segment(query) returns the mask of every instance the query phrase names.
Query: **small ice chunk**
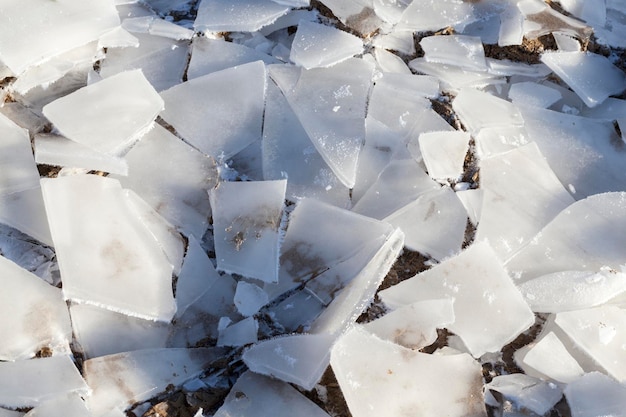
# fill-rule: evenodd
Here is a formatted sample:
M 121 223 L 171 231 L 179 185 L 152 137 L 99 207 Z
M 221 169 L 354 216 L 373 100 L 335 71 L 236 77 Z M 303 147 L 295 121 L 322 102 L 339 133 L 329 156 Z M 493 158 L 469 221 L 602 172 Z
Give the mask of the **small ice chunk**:
M 238 347 L 257 342 L 258 324 L 257 320 L 252 317 L 248 317 L 219 331 L 219 336 L 217 342 L 217 346 L 227 346 Z
M 523 364 L 558 382 L 565 383 L 570 383 L 574 381 L 584 374 L 583 369 L 571 355 L 555 333 L 549 332 L 539 340 L 530 349 L 521 359 Z
M 61 355 L 56 356 L 11 362 L 0 362 L 0 406 L 11 408 L 17 408 L 34 407 L 54 398 L 71 393 L 76 393 L 85 397 L 90 391 L 70 356 Z
M 251 371 L 275 377 L 287 382 L 294 383 L 310 391 L 320 379 L 328 364 L 331 346 L 335 339 L 334 335 L 323 334 L 301 334 L 285 336 L 259 342 L 244 352 L 243 360 Z
M 134 403 L 146 400 L 166 390 L 170 385 L 176 388 L 200 374 L 225 351 L 219 348 L 167 349 L 156 348 L 122 353 L 94 358 L 84 362 L 83 367 L 86 382 L 93 391 L 91 396 L 86 397 L 87 405 L 94 415 L 102 415 L 116 408 L 123 410 Z
M 58 397 L 42 403 L 26 413 L 24 417 L 92 417 L 93 415 L 87 407 L 83 399 L 76 393 L 72 393 L 68 395 Z
M 538 78 L 542 78 L 550 74 L 551 70 L 544 64 L 529 64 L 522 62 L 513 61 L 505 59 L 486 58 L 488 73 L 494 76 L 507 76 L 520 75 L 525 77 Z
M 126 30 L 120 26 L 113 29 L 100 37 L 97 44 L 98 48 L 127 48 L 131 47 L 135 48 L 139 46 L 139 40 L 133 35 Z
M 450 65 L 437 63 L 429 62 L 424 58 L 416 58 L 408 63 L 409 67 L 416 72 L 436 77 L 441 83 L 442 89 L 456 91 L 465 87 L 482 87 L 490 85 L 506 84 L 506 79 L 499 75 L 481 71 L 473 71 L 465 70 L 454 65 Z
M 609 59 L 601 55 L 588 52 L 544 52 L 540 59 L 547 65 L 575 91 L 588 107 L 594 107 L 601 103 L 609 96 L 619 94 L 626 90 L 626 76 L 624 72 L 611 63 Z
M 436 132 L 424 133 L 420 135 L 418 140 L 421 154 L 429 175 L 432 179 L 444 181 L 448 179 L 457 180 L 462 174 L 465 157 L 469 149 L 469 145 L 470 137 L 469 133 L 461 131 L 454 131 L 450 132 Z
M 161 93 L 161 96 L 165 102 L 165 109 L 160 116 L 176 129 L 183 138 L 203 153 L 216 157 L 229 158 L 262 136 L 262 122 L 266 84 L 265 66 L 260 60 L 196 78 L 175 86 Z M 204 0 L 203 4 L 213 2 Z
M 556 33 L 554 33 L 553 36 L 556 42 L 559 51 L 564 52 L 581 52 L 581 45 L 578 40 L 570 36 Z
M 49 246 L 53 246 L 53 244 L 47 219 L 42 195 L 40 186 L 8 194 L 0 194 L 0 223 L 13 227 Z
M 485 390 L 489 390 L 499 392 L 506 399 L 512 403 L 515 409 L 520 410 L 529 410 L 538 415 L 544 415 L 560 400 L 563 394 L 561 389 L 555 384 L 546 382 L 524 374 L 517 373 L 515 374 L 495 376 L 490 383 L 485 385 Z
M 277 180 L 275 181 L 223 182 L 209 192 L 213 214 L 213 223 L 215 238 L 215 249 L 217 261 L 217 269 L 230 273 L 234 273 L 268 282 L 278 282 L 278 263 L 280 230 L 287 180 Z
M 277 417 L 330 417 L 328 414 L 290 385 L 272 378 L 246 371 L 239 377 L 226 398 L 223 405 L 215 413 L 214 417 L 229 417 L 233 416 L 244 417 L 256 417 L 261 415 Z
M 471 353 L 477 358 L 487 352 L 495 352 L 534 323 L 534 315 L 502 265 L 491 247 L 485 242 L 477 242 L 457 256 L 449 258 L 427 271 L 380 292 L 379 296 L 388 307 L 395 308 L 419 301 L 445 297 L 453 298 L 455 321 L 446 328 L 460 336 Z
M 69 352 L 69 343 L 71 339 L 71 328 L 66 306 L 60 289 L 52 286 L 4 257 L 0 255 L 0 274 L 3 290 L 0 294 L 0 315 L 8 319 L 0 321 L 0 333 L 4 335 L 0 344 L 0 360 L 11 361 L 33 357 L 37 351 L 45 347 L 51 349 L 55 354 L 58 350 L 64 353 Z
M 483 45 L 480 37 L 461 35 L 450 35 L 448 36 L 429 36 L 421 39 L 420 45 L 424 51 L 426 61 L 456 66 L 466 70 L 483 71 L 487 70 Z
M 561 94 L 558 90 L 533 82 L 526 81 L 512 84 L 509 90 L 509 97 L 514 104 L 546 108 L 551 106 L 562 98 Z
M 624 351 L 626 344 L 626 310 L 613 306 L 608 305 L 595 308 L 557 313 L 555 323 L 570 337 L 577 347 L 581 349 L 597 363 L 605 369 L 607 373 L 622 383 L 626 382 L 626 358 Z
M 296 64 L 308 69 L 316 67 L 328 67 L 363 52 L 363 43 L 361 39 L 351 34 L 330 26 L 307 21 L 301 21 L 298 25 L 291 49 L 290 60 Z
M 194 28 L 197 31 L 228 32 L 238 31 L 243 32 L 254 32 L 271 23 L 289 11 L 290 7 L 282 5 L 270 0 L 203 0 L 198 8 L 197 16 L 194 23 Z
M 563 9 L 574 16 L 579 18 L 584 21 L 593 25 L 603 26 L 605 24 L 607 15 L 607 9 L 606 0 L 600 0 L 595 3 L 590 3 L 583 0 L 560 0 L 559 3 Z
M 384 340 L 388 340 L 410 349 L 420 349 L 430 345 L 436 341 L 437 337 L 436 328 L 444 328 L 455 321 L 452 298 L 419 301 L 399 308 L 375 320 L 364 325 L 364 329 Z
M 500 24 L 498 38 L 498 45 L 502 47 L 514 45 L 521 45 L 523 41 L 523 34 L 524 36 L 523 28 L 524 18 L 520 10 L 516 6 L 516 4 L 510 4 L 500 13 Z
M 353 417 L 377 417 L 385 415 L 399 416 L 408 413 L 425 417 L 452 416 L 471 416 L 482 417 L 486 415 L 482 391 L 483 384 L 480 364 L 466 354 L 442 355 L 431 355 L 411 350 L 381 339 L 356 326 L 338 340 L 331 350 L 331 366 Z
M 564 390 L 565 397 L 570 408 L 572 417 L 603 416 L 618 416 L 623 415 L 626 405 L 626 388 L 623 383 L 620 383 L 609 377 L 598 372 L 593 372 L 586 374 L 576 381 L 571 382 Z
M 295 332 L 299 329 L 309 329 L 311 324 L 320 314 L 325 309 L 326 305 L 319 300 L 317 296 L 313 295 L 309 290 L 306 289 L 295 292 L 279 303 L 270 306 L 267 311 L 276 323 L 283 327 L 286 333 Z
M 237 309 L 243 316 L 248 317 L 258 312 L 260 308 L 268 303 L 268 295 L 257 285 L 243 281 L 239 281 L 237 285 L 234 300 L 235 305 Z
M 449 26 L 455 27 L 460 31 L 469 23 L 475 20 L 474 13 L 474 8 L 472 4 L 463 1 L 455 0 L 420 0 L 411 2 L 402 14 L 398 23 L 398 27 L 404 30 L 410 30 L 415 32 L 436 31 Z
M 517 107 L 505 100 L 494 96 L 489 93 L 470 88 L 462 88 L 452 103 L 452 107 L 469 132 L 475 134 L 483 128 L 513 126 L 524 126 L 524 120 Z
M 0 114 L 0 134 L 2 137 L 0 144 L 0 171 L 3 173 L 0 176 L 0 194 L 5 194 L 27 189 L 36 188 L 39 182 L 39 174 L 33 156 L 30 143 L 30 139 L 27 131 L 17 125 L 4 115 Z

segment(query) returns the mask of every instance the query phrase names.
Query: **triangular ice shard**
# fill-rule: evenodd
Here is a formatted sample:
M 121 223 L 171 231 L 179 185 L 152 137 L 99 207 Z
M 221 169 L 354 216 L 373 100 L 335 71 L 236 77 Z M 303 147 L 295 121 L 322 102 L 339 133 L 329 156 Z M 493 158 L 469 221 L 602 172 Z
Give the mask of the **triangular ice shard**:
M 39 175 L 33 159 L 28 131 L 22 128 L 17 125 L 4 115 L 0 114 L 0 134 L 2 138 L 0 145 L 0 170 L 2 173 L 0 176 L 0 194 L 4 194 L 37 187 L 39 180 Z
M 301 21 L 298 26 L 291 49 L 290 60 L 296 64 L 308 69 L 316 67 L 328 67 L 345 60 L 363 51 L 363 44 L 360 38 L 335 28 L 320 24 L 306 21 Z M 332 48 L 328 47 L 332 44 Z
M 558 382 L 565 383 L 572 382 L 584 374 L 584 371 L 568 351 L 557 335 L 553 332 L 549 332 L 534 344 L 522 358 L 523 364 L 544 375 Z
M 42 194 L 41 189 L 38 185 L 37 187 L 7 194 L 0 193 L 0 223 L 13 227 L 49 246 L 53 246 L 53 244 L 47 219 Z

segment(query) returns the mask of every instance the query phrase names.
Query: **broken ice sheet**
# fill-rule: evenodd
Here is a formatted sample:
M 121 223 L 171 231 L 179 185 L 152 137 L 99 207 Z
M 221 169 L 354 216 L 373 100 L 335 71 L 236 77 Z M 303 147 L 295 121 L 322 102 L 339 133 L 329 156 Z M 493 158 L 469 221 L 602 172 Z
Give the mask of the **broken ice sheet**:
M 288 384 L 268 377 L 256 374 L 251 371 L 247 371 L 239 377 L 226 398 L 221 408 L 216 412 L 215 417 L 229 417 L 233 416 L 246 417 L 268 416 L 279 417 L 330 417 L 324 411 L 294 388 Z
M 253 32 L 275 21 L 275 20 L 289 11 L 290 7 L 284 6 L 270 0 L 203 0 L 198 8 L 197 16 L 194 23 L 194 30 L 199 31 L 222 32 L 232 32 L 236 31 L 247 32 Z
M 420 135 L 418 140 L 421 154 L 429 175 L 432 179 L 445 181 L 448 179 L 457 180 L 462 174 L 465 157 L 469 149 L 470 136 L 467 132 L 459 131 L 451 132 L 434 132 L 424 133 Z
M 524 120 L 517 107 L 505 100 L 497 97 L 486 92 L 470 88 L 462 88 L 453 101 L 452 106 L 463 124 L 470 133 L 477 134 L 482 128 L 513 126 L 524 126 Z
M 525 355 L 518 359 L 518 357 L 515 358 L 518 363 L 520 358 L 524 366 L 529 367 L 543 375 L 558 382 L 565 383 L 569 383 L 574 381 L 584 374 L 584 371 L 568 351 L 557 335 L 553 332 L 549 332 L 534 344 Z
M 419 301 L 444 297 L 454 298 L 455 321 L 446 328 L 459 335 L 471 353 L 477 358 L 487 352 L 496 352 L 534 322 L 534 315 L 513 283 L 491 247 L 485 242 L 477 242 L 456 256 L 448 258 L 433 268 L 380 292 L 379 296 L 386 305 L 392 308 L 396 308 Z
M 72 394 L 57 397 L 48 401 L 44 402 L 26 413 L 24 417 L 91 417 L 93 416 L 82 398 L 76 393 L 70 393 Z
M 592 33 L 593 29 L 576 19 L 562 14 L 555 10 L 546 3 L 540 0 L 522 0 L 517 3 L 517 7 L 522 13 L 524 17 L 523 24 L 523 30 L 524 36 L 528 39 L 535 39 L 541 36 L 554 32 L 574 36 L 582 40 L 588 39 Z
M 626 388 L 623 383 L 620 383 L 609 377 L 598 372 L 593 372 L 586 374 L 576 381 L 571 382 L 564 390 L 565 397 L 570 408 L 572 417 L 603 416 L 618 416 L 623 415 L 626 404 Z
M 175 313 L 175 305 L 171 287 L 172 267 L 153 237 L 140 221 L 129 209 L 123 197 L 123 190 L 117 180 L 93 175 L 76 175 L 42 180 L 42 187 L 47 213 L 63 279 L 63 293 L 66 298 L 153 320 L 169 321 Z M 80 206 L 74 203 L 81 200 Z
M 490 72 L 465 70 L 459 67 L 452 65 L 429 62 L 424 57 L 411 60 L 408 64 L 411 69 L 418 73 L 432 76 L 439 79 L 443 89 L 455 91 L 465 87 L 481 87 L 494 84 L 495 85 L 507 83 L 505 79 L 498 74 L 491 74 Z
M 265 65 L 260 60 L 196 78 L 175 86 L 161 93 L 161 96 L 165 102 L 165 109 L 160 116 L 178 132 L 185 140 L 205 154 L 226 159 L 231 157 L 262 136 L 262 122 L 266 84 Z
M 247 277 L 254 278 L 267 282 L 278 282 L 278 262 L 280 230 L 287 180 L 276 181 L 222 182 L 209 192 L 213 214 L 213 222 L 215 238 L 215 249 L 218 269 L 230 273 L 237 273 Z
M 156 348 L 122 353 L 89 359 L 83 363 L 83 370 L 87 384 L 94 392 L 86 400 L 89 408 L 97 417 L 115 408 L 123 410 L 134 403 L 146 400 L 166 390 L 170 383 L 175 389 L 187 381 L 199 375 L 225 351 L 223 349 L 215 348 L 180 349 L 162 349 Z
M 485 60 L 485 56 L 482 42 L 480 37 L 461 35 L 450 35 L 448 36 L 429 36 L 421 39 L 420 45 L 424 51 L 424 56 L 427 61 L 444 64 L 454 65 L 466 70 L 483 71 L 487 69 Z
M 71 338 L 71 329 L 66 306 L 60 289 L 52 286 L 4 257 L 0 255 L 0 274 L 3 290 L 0 294 L 0 316 L 8 318 L 0 322 L 0 333 L 4 335 L 0 344 L 0 360 L 6 360 L 13 361 L 32 357 L 42 348 L 49 348 L 55 354 L 69 352 L 69 342 Z
M 497 391 L 513 404 L 514 408 L 518 410 L 529 410 L 538 415 L 544 415 L 562 398 L 562 390 L 555 384 L 546 382 L 536 378 L 519 373 L 515 374 L 495 376 L 490 383 L 485 385 L 485 390 Z
M 547 108 L 554 104 L 562 98 L 561 93 L 557 90 L 541 84 L 525 81 L 525 82 L 514 83 L 510 87 L 508 96 L 514 104 Z
M 316 67 L 328 67 L 363 52 L 363 43 L 360 38 L 336 28 L 312 22 L 305 21 L 301 21 L 298 25 L 291 49 L 290 60 L 296 64 L 308 69 Z
M 0 223 L 8 225 L 15 228 L 49 246 L 53 246 L 40 187 L 36 187 L 21 191 L 5 194 L 0 193 Z
M 37 187 L 39 180 L 39 174 L 32 153 L 28 131 L 18 126 L 5 116 L 0 113 L 0 134 L 2 138 L 0 145 L 0 195 Z
M 230 325 L 224 329 L 220 330 L 217 342 L 217 346 L 227 346 L 238 347 L 257 342 L 257 335 L 259 326 L 257 320 L 251 316 L 236 323 Z
M 361 34 L 366 35 L 376 30 L 381 26 L 382 22 L 374 12 L 372 0 L 324 0 L 322 3 L 332 11 L 332 12 L 343 24 Z
M 90 391 L 70 356 L 61 355 L 56 356 L 11 362 L 0 362 L 0 406 L 11 408 L 33 407 L 59 396 L 71 393 L 76 393 L 85 397 Z
M 331 364 L 352 415 L 356 417 L 378 417 L 384 415 L 400 415 L 408 413 L 425 417 L 454 416 L 486 416 L 482 390 L 483 383 L 480 365 L 468 354 L 444 355 L 431 355 L 411 350 L 373 336 L 357 325 L 337 341 L 331 352 Z
M 626 76 L 624 72 L 611 63 L 609 59 L 603 56 L 589 52 L 544 52 L 540 59 L 547 65 L 577 93 L 587 106 L 592 107 L 602 103 L 609 96 L 618 94 L 626 90 Z
M 475 20 L 472 4 L 458 0 L 418 0 L 410 3 L 401 16 L 397 26 L 403 30 L 408 30 L 416 32 L 435 31 L 451 26 L 460 31 L 469 23 Z
M 234 303 L 238 310 L 243 316 L 248 317 L 256 314 L 261 307 L 268 303 L 268 297 L 261 287 L 254 284 L 243 281 L 238 282 L 234 298 Z

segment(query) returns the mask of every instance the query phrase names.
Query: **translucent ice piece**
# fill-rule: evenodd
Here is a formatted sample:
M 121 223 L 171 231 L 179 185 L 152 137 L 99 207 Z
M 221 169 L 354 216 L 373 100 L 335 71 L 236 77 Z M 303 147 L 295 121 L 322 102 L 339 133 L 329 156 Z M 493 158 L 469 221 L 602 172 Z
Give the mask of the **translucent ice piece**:
M 380 27 L 382 22 L 374 12 L 372 0 L 324 0 L 323 4 L 328 7 L 339 20 L 348 27 L 353 29 L 359 33 L 365 35 L 369 34 Z
M 496 391 L 503 395 L 517 410 L 524 409 L 529 410 L 538 415 L 543 415 L 549 411 L 562 397 L 562 390 L 555 384 L 545 382 L 527 375 L 516 373 L 518 374 L 503 375 L 495 376 L 490 383 L 485 385 L 485 389 Z
M 505 59 L 486 58 L 488 73 L 494 76 L 509 76 L 518 75 L 536 78 L 541 78 L 550 74 L 551 70 L 544 64 L 529 64 L 522 62 L 513 61 Z
M 454 322 L 453 299 L 432 299 L 418 302 L 401 307 L 380 318 L 368 323 L 363 326 L 366 330 L 382 339 L 393 342 L 410 349 L 420 349 L 434 343 L 437 338 L 436 328 L 443 328 Z
M 607 373 L 622 383 L 626 381 L 626 360 L 623 347 L 626 343 L 626 310 L 613 306 L 603 306 L 589 309 L 557 313 L 555 322 L 573 341 L 577 347 L 581 349 L 597 363 L 605 369 Z
M 0 193 L 0 223 L 13 227 L 49 246 L 53 246 L 40 187 L 33 188 L 7 194 Z
M 503 77 L 485 72 L 481 72 L 465 70 L 453 65 L 435 63 L 426 61 L 425 58 L 416 58 L 408 63 L 410 68 L 419 73 L 437 77 L 442 85 L 442 89 L 449 90 L 458 90 L 465 87 L 481 87 L 494 84 L 503 84 L 507 82 Z
M 463 205 L 467 209 L 469 219 L 475 227 L 480 221 L 482 209 L 483 193 L 483 189 L 469 189 L 467 190 L 460 190 L 455 192 L 457 196 Z
M 196 349 L 148 349 L 105 356 L 91 359 L 84 362 L 83 367 L 86 382 L 93 391 L 91 396 L 87 397 L 87 403 L 90 410 L 96 415 L 101 415 L 115 408 L 124 409 L 137 402 L 146 400 L 166 390 L 170 384 L 175 388 L 200 374 L 225 351 L 221 349 L 211 348 L 198 348 Z
M 524 126 L 524 120 L 518 109 L 514 105 L 507 101 L 485 92 L 470 88 L 462 88 L 451 104 L 458 116 L 470 133 L 477 133 L 480 129 L 491 127 L 520 126 Z
M 564 390 L 565 397 L 570 408 L 572 417 L 601 416 L 608 416 L 613 415 L 618 416 L 623 413 L 626 406 L 626 388 L 623 383 L 618 382 L 609 377 L 598 372 L 592 372 L 585 375 L 576 381 L 571 382 Z
M 229 346 L 238 347 L 257 342 L 258 323 L 256 319 L 252 317 L 249 317 L 231 325 L 220 331 L 217 343 L 217 346 Z
M 193 31 L 171 22 L 154 16 L 143 16 L 139 17 L 131 17 L 127 18 L 122 21 L 122 27 L 127 30 L 134 33 L 146 33 L 157 36 L 168 38 L 175 40 L 190 40 L 193 35 Z
M 125 177 L 117 177 L 123 186 L 134 191 L 163 217 L 186 235 L 202 236 L 207 227 L 211 211 L 207 190 L 217 184 L 217 172 L 214 160 L 193 149 L 159 125 L 155 125 L 154 129 L 147 133 L 144 138 L 133 147 L 126 157 L 129 167 L 129 175 Z
M 254 314 L 269 301 L 267 295 L 263 290 L 263 289 L 254 284 L 248 283 L 244 281 L 240 281 L 237 286 L 237 287 L 234 299 L 235 304 L 238 310 L 243 316 L 247 317 Z
M 583 375 L 584 371 L 572 356 L 568 352 L 564 345 L 553 332 L 549 332 L 536 343 L 526 354 L 522 360 L 524 364 L 546 376 L 562 383 L 569 383 L 574 381 Z
M 261 415 L 277 417 L 331 417 L 289 384 L 264 376 L 256 374 L 251 371 L 247 371 L 239 377 L 226 398 L 222 407 L 216 412 L 215 417 L 229 417 L 233 416 L 246 417 L 255 417 Z
M 32 153 L 28 132 L 18 126 L 5 116 L 0 113 L 0 134 L 2 137 L 2 141 L 0 145 L 0 169 L 2 173 L 0 176 L 0 194 L 4 194 L 37 187 L 39 180 L 39 176 Z
M 592 28 L 586 25 L 574 18 L 566 16 L 558 12 L 549 6 L 545 2 L 538 0 L 523 0 L 518 3 L 518 7 L 524 16 L 525 19 L 523 24 L 524 36 L 529 39 L 534 39 L 547 34 L 555 32 L 577 37 L 580 39 L 588 39 L 592 32 Z
M 15 411 L 11 410 L 3 409 L 5 408 L 0 408 L 0 417 L 22 417 L 26 414 L 23 412 Z
M 228 158 L 240 151 L 260 137 L 261 133 L 266 77 L 264 64 L 260 61 L 251 63 L 202 76 L 173 87 L 161 93 L 166 105 L 161 117 L 175 128 L 180 135 L 192 145 L 204 153 L 216 157 Z M 210 0 L 203 3 L 212 3 Z
M 7 319 L 0 322 L 0 331 L 4 336 L 0 345 L 0 359 L 10 361 L 29 358 L 42 348 L 47 347 L 54 351 L 69 352 L 69 343 L 71 339 L 71 330 L 67 309 L 60 290 L 50 285 L 31 273 L 0 255 L 0 277 L 2 277 L 3 290 L 0 294 L 0 314 Z
M 509 97 L 514 104 L 547 108 L 561 99 L 562 95 L 559 91 L 544 85 L 526 81 L 518 83 L 512 84 L 509 90 Z
M 59 396 L 72 393 L 76 393 L 80 395 L 85 395 L 89 394 L 89 389 L 71 358 L 65 355 L 11 362 L 0 362 L 0 405 L 10 408 L 33 407 Z
M 487 239 L 496 253 L 505 261 L 527 243 L 549 222 L 574 201 L 558 179 L 535 144 L 531 143 L 502 154 L 480 160 L 481 178 L 481 187 L 484 191 L 481 216 L 482 220 L 476 231 L 476 240 Z
M 410 75 L 412 74 L 410 70 L 402 58 L 395 54 L 384 49 L 380 48 L 374 48 L 373 55 L 376 60 L 378 68 L 384 73 L 396 73 Z
M 555 272 L 576 270 L 583 271 L 597 271 L 606 266 L 620 271 L 620 265 L 626 264 L 626 257 L 622 249 L 626 246 L 626 232 L 623 227 L 626 223 L 626 193 L 605 193 L 594 195 L 571 205 L 560 213 L 525 246 L 507 261 L 507 268 L 515 278 L 523 282 L 533 278 Z
M 363 52 L 363 43 L 361 39 L 349 33 L 345 32 L 333 27 L 306 21 L 301 21 L 298 26 L 291 49 L 290 60 L 296 64 L 308 69 L 316 67 L 328 67 Z
M 457 66 L 463 69 L 478 71 L 484 71 L 487 69 L 485 60 L 485 56 L 482 42 L 480 37 L 469 36 L 465 35 L 451 35 L 447 36 L 430 36 L 421 38 L 420 45 L 424 51 L 426 61 Z
M 470 134 L 460 131 L 453 132 L 436 132 L 424 133 L 419 136 L 419 141 L 420 151 L 429 176 L 436 180 L 457 179 L 462 175 L 464 161 L 469 148 Z
M 63 279 L 63 291 L 66 298 L 88 303 L 154 320 L 169 321 L 176 311 L 171 285 L 172 268 L 158 244 L 136 217 L 131 213 L 123 199 L 123 190 L 117 180 L 93 175 L 76 175 L 51 179 L 42 179 L 42 187 L 47 213 Z M 81 201 L 80 206 L 71 203 Z M 98 222 L 93 222 L 94 216 L 98 218 Z
M 43 113 L 63 135 L 77 142 L 90 147 L 100 152 L 114 154 L 122 151 L 144 134 L 163 107 L 163 101 L 139 69 L 117 74 L 58 99 L 44 107 Z
M 447 415 L 454 416 L 472 416 L 481 417 L 486 415 L 482 392 L 483 385 L 480 365 L 467 354 L 445 355 L 430 355 L 414 351 L 380 339 L 368 333 L 360 327 L 356 327 L 343 336 L 332 348 L 331 357 L 331 364 L 352 415 L 356 417 L 371 417 L 385 415 L 401 415 L 408 410 L 421 416 L 432 417 Z
M 280 337 L 259 342 L 243 353 L 243 360 L 251 371 L 275 377 L 284 381 L 297 384 L 307 390 L 311 390 L 320 379 L 328 364 L 330 349 L 335 337 L 328 334 L 301 334 Z
M 451 26 L 461 29 L 466 25 L 474 20 L 473 8 L 472 4 L 457 0 L 419 0 L 413 2 L 405 9 L 397 25 L 404 30 L 419 31 L 436 31 Z
M 372 39 L 372 45 L 378 49 L 383 48 L 387 50 L 397 51 L 404 54 L 409 55 L 415 54 L 415 45 L 412 31 L 391 31 L 393 32 L 378 35 Z M 405 2 L 402 0 L 393 0 L 398 5 L 400 6 Z M 374 3 L 384 3 L 388 0 L 374 0 Z M 405 7 L 408 4 L 404 4 Z
M 230 273 L 236 273 L 267 282 L 278 282 L 278 263 L 280 230 L 287 180 L 275 181 L 227 182 L 222 182 L 215 188 L 209 191 L 213 213 L 213 222 L 215 237 L 215 247 L 218 269 Z
M 93 415 L 87 407 L 83 399 L 76 393 L 73 393 L 66 396 L 60 396 L 45 402 L 25 414 L 25 417 L 92 417 Z
M 194 24 L 194 30 L 199 31 L 224 32 L 238 31 L 253 32 L 273 22 L 278 18 L 288 12 L 291 8 L 279 4 L 270 0 L 203 0 L 200 4 Z
M 59 54 L 93 41 L 119 25 L 119 17 L 112 1 L 108 0 L 73 0 L 61 2 L 50 2 L 43 0 L 10 0 L 3 3 L 0 9 L 0 37 L 3 41 L 0 47 L 0 60 L 12 70 L 14 74 L 19 74 L 29 67 L 37 64 Z M 22 46 L 29 45 L 28 49 Z
M 449 258 L 431 269 L 401 283 L 380 292 L 379 296 L 387 306 L 395 308 L 418 301 L 444 297 L 454 298 L 455 322 L 446 327 L 450 330 L 459 335 L 471 353 L 477 358 L 486 352 L 497 352 L 504 345 L 512 340 L 522 331 L 528 328 L 534 321 L 534 315 L 491 248 L 486 242 L 477 242 L 457 256 Z
M 73 304 L 70 308 L 71 319 L 75 337 L 86 359 L 123 352 L 150 348 L 165 347 L 169 328 L 167 324 L 137 318 L 84 304 Z

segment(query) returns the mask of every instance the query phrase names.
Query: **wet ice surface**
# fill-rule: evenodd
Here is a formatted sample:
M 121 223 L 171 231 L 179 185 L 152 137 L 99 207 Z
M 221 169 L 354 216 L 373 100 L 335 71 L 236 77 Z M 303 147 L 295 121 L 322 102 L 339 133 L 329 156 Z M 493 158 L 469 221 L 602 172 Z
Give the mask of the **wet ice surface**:
M 623 2 L 566 0 L 549 5 L 540 0 L 366 0 L 309 2 L 305 0 L 222 1 L 7 0 L 0 3 L 0 223 L 0 335 L 0 416 L 119 417 L 132 410 L 133 415 L 256 416 L 261 415 L 354 416 L 580 416 L 623 415 L 625 394 L 626 274 L 625 77 L 622 69 L 626 13 Z M 516 54 L 539 44 L 545 49 L 521 58 Z M 406 263 L 419 254 L 419 266 Z

